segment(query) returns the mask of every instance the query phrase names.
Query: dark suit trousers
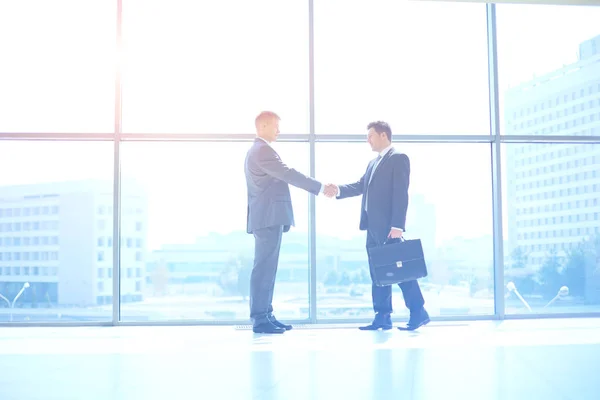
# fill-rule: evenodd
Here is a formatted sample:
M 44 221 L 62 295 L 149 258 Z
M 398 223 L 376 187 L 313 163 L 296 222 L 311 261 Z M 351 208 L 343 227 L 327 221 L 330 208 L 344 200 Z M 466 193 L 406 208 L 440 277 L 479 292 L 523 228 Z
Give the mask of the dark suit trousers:
M 403 294 L 405 305 L 412 313 L 419 311 L 424 305 L 424 299 L 418 281 L 417 280 L 400 283 L 399 286 Z M 373 283 L 372 288 L 372 297 L 374 312 L 382 314 L 388 314 L 392 313 L 392 286 L 378 286 Z M 384 233 L 367 230 L 367 248 L 374 247 L 383 244 L 389 231 Z M 372 271 L 371 266 L 369 271 Z
M 255 252 L 253 268 L 251 275 L 250 286 L 250 317 L 256 325 L 267 321 L 267 316 L 273 311 L 272 302 L 283 231 L 283 226 L 273 226 L 265 228 L 254 230 L 255 246 Z

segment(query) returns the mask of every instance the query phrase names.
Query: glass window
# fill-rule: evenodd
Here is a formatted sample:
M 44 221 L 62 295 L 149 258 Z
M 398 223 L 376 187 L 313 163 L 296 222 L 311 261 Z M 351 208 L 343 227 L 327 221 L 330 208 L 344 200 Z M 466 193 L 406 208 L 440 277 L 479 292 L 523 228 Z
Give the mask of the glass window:
M 471 315 L 494 314 L 492 213 L 490 144 L 411 144 L 395 143 L 395 148 L 407 154 L 411 161 L 410 198 L 406 226 L 406 239 L 421 238 L 430 276 L 420 281 L 429 315 Z M 366 233 L 359 230 L 361 197 L 337 200 L 318 197 L 317 202 L 317 250 L 318 318 L 369 318 L 373 316 L 371 293 L 371 284 L 365 247 Z M 376 156 L 366 143 L 317 143 L 316 152 L 317 178 L 339 184 L 357 182 L 365 172 L 368 162 Z M 394 312 L 398 317 L 408 315 L 399 288 L 395 286 L 393 296 Z M 441 167 L 433 167 L 433 160 Z M 339 161 L 331 164 L 333 158 Z
M 430 2 L 407 2 L 392 0 L 316 0 L 314 9 L 315 53 L 315 114 L 316 132 L 320 134 L 340 134 L 363 133 L 367 122 L 380 119 L 388 121 L 397 132 L 413 134 L 489 134 L 489 101 L 485 4 L 465 4 Z
M 148 220 L 142 221 L 141 248 L 121 248 L 123 263 L 135 263 L 137 251 L 141 256 L 145 267 L 141 290 L 136 287 L 137 278 L 121 274 L 121 315 L 124 320 L 164 320 L 187 319 L 210 320 L 249 320 L 248 290 L 254 252 L 254 239 L 246 231 L 247 192 L 244 173 L 244 160 L 251 143 L 141 143 L 125 142 L 122 149 L 122 207 L 145 210 L 140 214 L 122 215 L 122 226 L 133 227 L 143 214 Z M 308 317 L 308 194 L 302 190 L 291 187 L 296 226 L 283 237 L 273 303 L 276 315 L 281 319 L 302 319 Z M 308 145 L 304 143 L 274 143 L 284 163 L 307 174 L 309 168 Z
M 0 64 L 0 132 L 110 133 L 114 131 L 115 99 L 116 1 L 41 0 L 0 1 L 0 52 L 4 61 Z
M 588 87 L 600 83 L 600 77 L 595 59 L 600 55 L 598 22 L 600 18 L 600 7 L 537 5 L 498 4 L 497 9 L 497 27 L 498 61 L 501 130 L 504 135 L 516 134 L 523 135 L 534 134 L 540 129 L 553 127 L 553 123 L 536 121 L 525 129 L 515 130 L 512 125 L 526 121 L 527 117 L 513 118 L 515 111 L 547 101 L 551 106 L 538 112 L 537 116 L 547 117 L 549 121 L 555 118 L 559 119 L 557 129 L 551 130 L 551 135 L 573 135 L 591 130 L 596 124 L 589 119 L 581 120 L 577 130 L 568 129 L 572 121 L 560 117 L 571 110 L 594 99 L 595 95 L 589 92 L 581 92 L 577 98 L 573 93 L 583 86 Z M 587 107 L 584 116 L 588 116 L 598 111 L 598 107 Z
M 123 2 L 123 32 L 125 59 L 123 78 L 123 131 L 131 133 L 254 133 L 254 118 L 261 110 L 270 109 L 281 115 L 283 121 L 282 132 L 293 133 L 307 133 L 309 129 L 308 32 L 308 2 L 300 0 L 250 2 L 243 0 L 223 0 L 216 2 L 202 2 L 194 0 L 170 0 L 167 5 L 163 0 L 129 0 Z
M 503 145 L 502 149 L 504 165 L 503 174 L 504 255 L 505 264 L 504 277 L 506 285 L 506 314 L 591 312 L 600 310 L 600 283 L 597 261 L 600 257 L 600 237 L 595 230 L 597 222 L 588 218 L 588 214 L 598 209 L 592 203 L 582 206 L 587 201 L 598 197 L 598 191 L 586 192 L 579 189 L 590 182 L 573 180 L 567 183 L 569 192 L 555 191 L 556 195 L 551 202 L 566 205 L 558 209 L 553 207 L 551 212 L 541 207 L 549 201 L 529 197 L 518 200 L 522 193 L 521 184 L 524 180 L 533 181 L 546 179 L 547 175 L 535 174 L 524 179 L 520 173 L 523 167 L 518 166 L 518 159 L 536 154 L 548 145 L 511 143 Z M 555 143 L 550 145 L 551 152 L 558 155 L 572 154 L 579 145 L 575 143 Z M 577 153 L 581 159 L 594 152 L 600 155 L 600 144 L 587 144 L 585 153 Z M 523 221 L 542 218 L 561 221 L 559 223 L 527 225 Z M 528 207 L 532 211 L 527 215 L 516 213 L 517 207 Z M 595 163 L 584 168 L 600 169 L 600 159 Z M 557 186 L 564 187 L 565 183 L 553 183 L 549 185 L 551 190 Z M 517 294 L 522 295 L 522 301 Z
M 61 213 L 55 217 L 60 219 L 60 229 L 52 243 L 61 243 L 60 248 L 47 249 L 47 236 L 35 237 L 26 243 L 29 256 L 19 263 L 24 267 L 30 267 L 36 277 L 35 282 L 28 282 L 26 276 L 3 276 L 0 280 L 0 294 L 12 301 L 22 288 L 26 287 L 15 304 L 21 311 L 14 318 L 15 323 L 29 320 L 54 322 L 91 321 L 106 321 L 112 318 L 111 304 L 97 308 L 98 271 L 99 266 L 111 266 L 112 257 L 106 257 L 102 263 L 97 260 L 97 238 L 92 228 L 96 217 L 95 205 L 102 196 L 112 197 L 113 181 L 113 144 L 109 142 L 79 142 L 3 141 L 0 147 L 0 171 L 15 171 L 15 173 L 0 175 L 0 198 L 15 208 L 44 208 L 56 204 L 57 197 L 43 197 L 49 193 L 58 194 Z M 0 322 L 9 322 L 10 313 L 0 313 Z M 25 215 L 13 217 L 13 221 L 33 218 Z M 111 293 L 112 285 L 107 283 L 103 293 Z M 40 273 L 37 263 L 40 259 L 44 264 Z

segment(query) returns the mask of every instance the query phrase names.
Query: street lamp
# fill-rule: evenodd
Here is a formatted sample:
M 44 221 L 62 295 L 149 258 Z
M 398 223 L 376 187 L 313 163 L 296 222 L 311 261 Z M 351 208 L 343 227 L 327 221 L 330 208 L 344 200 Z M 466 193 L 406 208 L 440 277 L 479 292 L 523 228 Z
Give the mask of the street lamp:
M 547 304 L 543 307 L 545 308 L 549 306 L 555 302 L 556 301 L 568 296 L 569 292 L 569 290 L 567 286 L 562 286 L 559 290 L 556 296 Z
M 26 289 L 30 287 L 30 286 L 29 282 L 25 282 L 22 287 L 21 289 L 15 297 L 11 303 L 6 297 L 1 294 L 0 293 L 0 298 L 2 298 L 6 302 L 8 306 L 11 310 L 10 315 L 10 320 L 12 323 L 13 319 L 13 313 L 12 311 L 16 302 Z
M 515 294 L 520 300 L 527 308 L 530 312 L 532 311 L 531 307 L 529 305 L 521 295 L 518 291 L 514 283 L 512 281 L 507 284 L 507 288 L 509 291 L 509 292 L 506 296 L 506 297 L 510 296 L 510 292 L 514 292 Z

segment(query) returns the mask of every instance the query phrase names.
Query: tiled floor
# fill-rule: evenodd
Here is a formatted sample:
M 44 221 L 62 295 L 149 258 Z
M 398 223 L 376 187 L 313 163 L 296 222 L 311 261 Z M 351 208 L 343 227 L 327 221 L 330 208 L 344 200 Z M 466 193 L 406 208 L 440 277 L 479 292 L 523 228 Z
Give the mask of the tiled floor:
M 418 332 L 362 332 L 355 328 L 321 329 L 297 329 L 280 336 L 254 335 L 251 331 L 235 330 L 231 327 L 125 327 L 103 328 L 0 328 L 0 400 L 76 400 L 233 399 L 283 400 L 304 399 L 424 399 L 505 399 L 509 400 L 600 399 L 600 319 L 564 319 L 462 323 L 433 323 Z

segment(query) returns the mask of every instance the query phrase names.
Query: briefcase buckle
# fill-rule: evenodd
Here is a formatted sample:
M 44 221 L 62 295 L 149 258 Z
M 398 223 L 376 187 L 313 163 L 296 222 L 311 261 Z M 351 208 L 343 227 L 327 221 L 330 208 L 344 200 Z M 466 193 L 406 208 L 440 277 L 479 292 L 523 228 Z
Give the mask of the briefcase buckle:
M 402 261 L 397 261 L 396 263 L 396 267 L 398 268 L 402 268 L 403 264 Z

